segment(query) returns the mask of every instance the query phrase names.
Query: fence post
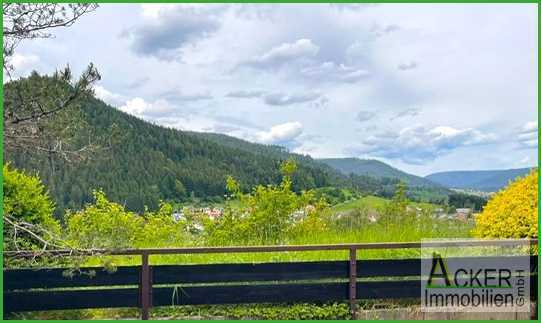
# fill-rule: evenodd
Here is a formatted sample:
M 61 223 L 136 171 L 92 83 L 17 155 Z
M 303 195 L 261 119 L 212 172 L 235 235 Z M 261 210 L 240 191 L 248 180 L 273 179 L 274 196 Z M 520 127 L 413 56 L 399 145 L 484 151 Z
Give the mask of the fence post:
M 148 253 L 144 252 L 141 255 L 142 259 L 141 270 L 140 293 L 141 320 L 148 320 L 149 316 L 149 310 L 152 305 L 151 302 L 151 298 L 152 286 L 150 269 L 149 262 L 149 257 Z
M 350 311 L 353 320 L 357 319 L 356 298 L 357 268 L 356 252 L 356 248 L 350 248 L 349 263 L 349 295 Z

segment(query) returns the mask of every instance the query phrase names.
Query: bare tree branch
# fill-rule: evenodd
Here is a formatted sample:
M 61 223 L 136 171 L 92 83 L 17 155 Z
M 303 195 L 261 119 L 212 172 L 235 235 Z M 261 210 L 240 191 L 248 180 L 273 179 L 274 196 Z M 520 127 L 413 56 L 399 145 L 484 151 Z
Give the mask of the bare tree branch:
M 46 229 L 40 224 L 35 224 L 20 220 L 8 215 L 3 215 L 4 227 L 4 240 L 9 239 L 13 241 L 14 250 L 3 250 L 4 267 L 10 267 L 14 264 L 21 262 L 26 266 L 41 265 L 44 261 L 49 262 L 59 261 L 63 262 L 68 261 L 74 266 L 74 270 L 78 270 L 80 274 L 86 274 L 78 269 L 78 264 L 83 262 L 84 258 L 91 256 L 103 255 L 107 255 L 109 251 L 98 249 L 83 249 L 72 246 L 70 243 L 57 234 Z M 27 243 L 31 241 L 33 246 L 30 250 Z M 20 242 L 25 242 L 24 248 L 20 248 Z M 10 233 L 6 237 L 6 232 Z
M 53 37 L 49 30 L 60 27 L 68 27 L 85 14 L 95 10 L 99 5 L 90 3 L 84 4 L 62 4 L 40 3 L 3 3 L 3 36 L 4 46 L 3 50 L 4 64 L 4 71 L 10 76 L 14 68 L 11 62 L 11 58 L 20 42 L 25 39 L 46 38 Z

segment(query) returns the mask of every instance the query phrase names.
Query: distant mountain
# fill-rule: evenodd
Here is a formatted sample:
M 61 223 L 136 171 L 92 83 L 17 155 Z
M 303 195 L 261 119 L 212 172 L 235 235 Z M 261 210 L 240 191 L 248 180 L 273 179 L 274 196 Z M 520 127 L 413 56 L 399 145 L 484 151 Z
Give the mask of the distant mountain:
M 508 185 L 509 182 L 520 176 L 526 175 L 532 168 L 521 168 L 519 169 L 496 170 L 482 171 L 458 171 L 440 172 L 428 175 L 425 178 L 450 188 L 478 190 L 488 192 L 495 192 Z
M 418 187 L 441 188 L 441 186 L 427 179 L 404 172 L 380 161 L 368 159 L 350 158 L 329 158 L 327 159 L 318 159 L 318 161 L 324 163 L 346 175 L 351 174 L 371 176 L 377 178 L 389 178 L 404 181 L 409 186 Z

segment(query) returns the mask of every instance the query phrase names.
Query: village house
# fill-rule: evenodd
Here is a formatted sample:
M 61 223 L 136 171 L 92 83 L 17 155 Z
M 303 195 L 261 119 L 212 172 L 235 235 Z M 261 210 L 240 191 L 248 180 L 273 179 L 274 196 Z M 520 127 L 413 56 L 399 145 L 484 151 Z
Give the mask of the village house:
M 472 209 L 470 208 L 457 208 L 456 211 L 455 215 L 455 219 L 465 222 L 466 222 L 468 218 L 470 218 L 472 214 Z

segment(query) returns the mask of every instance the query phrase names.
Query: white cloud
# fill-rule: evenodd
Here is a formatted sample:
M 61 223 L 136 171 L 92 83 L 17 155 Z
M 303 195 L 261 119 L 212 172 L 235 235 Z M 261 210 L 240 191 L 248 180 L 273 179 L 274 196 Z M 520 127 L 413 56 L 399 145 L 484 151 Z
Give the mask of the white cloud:
M 18 53 L 13 53 L 15 54 L 7 59 L 7 63 L 12 64 L 13 69 L 8 76 L 4 68 L 4 77 L 3 81 L 5 82 L 9 81 L 9 76 L 13 78 L 22 77 L 27 75 L 33 70 L 39 70 L 40 59 L 37 55 L 29 54 L 31 55 L 26 55 Z
M 244 65 L 260 68 L 274 68 L 279 67 L 288 62 L 306 58 L 314 57 L 319 52 L 320 48 L 309 39 L 300 39 L 293 43 L 284 43 L 276 47 L 274 47 L 267 52 L 259 56 L 253 58 L 244 63 Z
M 269 105 L 280 106 L 290 105 L 294 104 L 307 102 L 314 101 L 322 96 L 320 92 L 314 91 L 311 91 L 303 93 L 288 94 L 279 92 L 266 94 L 263 98 L 264 102 Z
M 17 53 L 16 53 L 11 57 L 11 62 L 16 71 L 18 69 L 26 70 L 37 64 L 40 60 L 38 56 L 34 55 L 25 55 Z
M 126 97 L 123 96 L 119 94 L 113 93 L 109 91 L 102 86 L 101 85 L 97 85 L 93 87 L 94 93 L 97 98 L 113 106 L 117 107 L 121 105 L 126 101 Z
M 538 121 L 532 121 L 524 124 L 518 132 L 518 142 L 522 148 L 538 148 Z
M 314 79 L 318 81 L 325 82 L 340 82 L 353 83 L 366 78 L 371 75 L 369 72 L 363 69 L 358 68 L 344 65 L 345 64 L 338 64 L 328 61 L 315 66 L 311 66 L 301 69 L 301 74 L 309 78 Z
M 525 123 L 523 127 L 522 126 L 522 131 L 524 132 L 528 132 L 537 131 L 538 129 L 538 122 L 536 121 L 533 121 Z
M 491 134 L 486 134 L 478 130 L 470 128 L 462 129 L 458 129 L 447 126 L 439 126 L 431 128 L 427 128 L 422 126 L 415 126 L 411 127 L 407 127 L 397 132 L 389 131 L 370 136 L 362 141 L 359 145 L 347 149 L 351 152 L 358 154 L 367 154 L 371 156 L 392 159 L 397 159 L 409 164 L 423 164 L 427 162 L 432 161 L 441 156 L 449 153 L 460 147 L 486 144 L 491 143 L 495 140 L 495 136 Z
M 295 121 L 281 124 L 273 126 L 269 131 L 263 131 L 256 133 L 256 137 L 259 142 L 267 144 L 286 144 L 292 141 L 301 135 L 303 131 L 303 125 L 299 122 Z
M 141 118 L 150 119 L 155 119 L 166 116 L 174 111 L 174 107 L 165 100 L 161 99 L 150 103 L 141 98 L 137 97 L 127 101 L 124 105 L 119 108 L 122 111 L 127 113 Z

